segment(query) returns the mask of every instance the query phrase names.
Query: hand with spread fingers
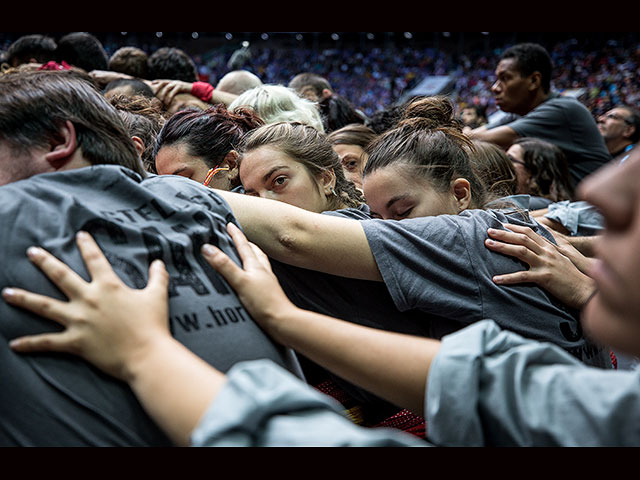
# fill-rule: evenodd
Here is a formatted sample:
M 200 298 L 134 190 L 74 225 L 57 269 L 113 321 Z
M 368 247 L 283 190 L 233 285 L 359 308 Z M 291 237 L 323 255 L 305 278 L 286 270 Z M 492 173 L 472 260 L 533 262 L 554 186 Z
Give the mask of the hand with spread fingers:
M 502 285 L 510 285 L 529 282 L 535 283 L 546 290 L 568 306 L 578 309 L 584 305 L 595 291 L 595 282 L 576 267 L 570 258 L 562 253 L 558 247 L 528 227 L 509 224 L 504 224 L 507 230 L 493 229 L 488 230 L 489 239 L 485 240 L 485 246 L 493 251 L 514 257 L 526 263 L 530 266 L 529 270 L 501 274 L 493 277 L 494 283 Z
M 228 223 L 227 230 L 233 240 L 242 261 L 242 267 L 233 262 L 224 252 L 211 245 L 203 245 L 202 254 L 211 266 L 222 275 L 236 292 L 241 302 L 257 322 L 277 341 L 283 344 L 283 340 L 278 338 L 276 324 L 278 319 L 291 315 L 298 309 L 288 298 L 282 289 L 277 278 L 273 272 L 267 255 L 255 245 L 249 242 L 240 229 L 232 223 Z
M 78 232 L 77 244 L 93 281 L 87 282 L 65 264 L 41 248 L 31 247 L 27 253 L 29 257 L 68 298 L 67 302 L 15 288 L 3 289 L 3 298 L 10 304 L 29 310 L 64 326 L 65 330 L 59 333 L 48 333 L 23 337 L 13 340 L 10 345 L 14 351 L 23 352 L 50 351 L 67 352 L 81 356 L 107 373 L 123 380 L 128 380 L 128 370 L 129 360 L 143 352 L 149 343 L 165 336 L 170 339 L 168 327 L 168 274 L 161 260 L 153 262 L 149 269 L 149 282 L 146 288 L 141 290 L 131 289 L 120 280 L 92 237 L 87 232 Z

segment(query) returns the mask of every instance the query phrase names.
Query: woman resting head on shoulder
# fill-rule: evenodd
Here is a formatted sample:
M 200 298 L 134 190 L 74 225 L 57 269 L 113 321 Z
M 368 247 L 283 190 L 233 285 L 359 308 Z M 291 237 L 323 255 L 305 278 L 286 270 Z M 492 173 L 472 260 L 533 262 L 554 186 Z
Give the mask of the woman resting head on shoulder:
M 422 97 L 408 105 L 403 118 L 396 127 L 380 136 L 366 148 L 368 159 L 363 172 L 363 190 L 372 214 L 382 219 L 398 219 L 448 214 L 457 214 L 467 209 L 481 208 L 488 201 L 484 186 L 475 173 L 469 158 L 469 150 L 474 148 L 471 140 L 462 132 L 460 123 L 455 119 L 453 104 L 446 96 Z

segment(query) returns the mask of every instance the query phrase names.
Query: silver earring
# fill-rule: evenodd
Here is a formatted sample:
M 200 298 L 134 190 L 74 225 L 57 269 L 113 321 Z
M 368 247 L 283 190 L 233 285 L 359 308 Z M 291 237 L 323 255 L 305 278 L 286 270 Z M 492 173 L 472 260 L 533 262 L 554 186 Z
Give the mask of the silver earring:
M 330 187 L 330 191 L 332 194 L 332 195 L 337 197 L 338 196 L 334 188 L 332 187 Z

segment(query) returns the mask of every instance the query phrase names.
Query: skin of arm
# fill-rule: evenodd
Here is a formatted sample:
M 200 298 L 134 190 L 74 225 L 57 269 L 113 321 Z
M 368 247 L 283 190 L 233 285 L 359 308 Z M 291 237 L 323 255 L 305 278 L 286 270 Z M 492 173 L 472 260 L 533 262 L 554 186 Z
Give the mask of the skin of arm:
M 8 302 L 60 323 L 66 329 L 61 333 L 51 333 L 19 338 L 11 342 L 11 348 L 18 352 L 55 351 L 66 352 L 81 356 L 107 373 L 128 383 L 150 416 L 176 445 L 188 445 L 190 434 L 216 394 L 225 382 L 225 376 L 195 355 L 171 336 L 168 327 L 168 274 L 161 261 L 156 261 L 150 266 L 148 287 L 141 290 L 130 289 L 118 278 L 95 242 L 89 235 L 80 232 L 77 242 L 92 279 L 88 284 L 67 266 L 42 249 L 29 249 L 29 258 L 69 297 L 69 303 L 17 289 L 3 289 L 3 298 Z
M 469 132 L 469 136 L 473 139 L 481 140 L 493 143 L 506 150 L 518 137 L 518 134 L 509 126 L 504 125 L 490 129 L 488 129 L 484 126 L 479 127 Z
M 216 190 L 228 203 L 250 242 L 260 247 L 268 256 L 284 263 L 335 275 L 358 279 L 382 281 L 381 275 L 361 224 L 356 220 L 315 213 L 282 202 L 230 192 Z
M 439 349 L 440 343 L 434 340 L 370 328 L 300 309 L 291 303 L 280 287 L 265 254 L 254 245 L 250 244 L 240 230 L 234 224 L 229 224 L 228 228 L 243 262 L 243 268 L 239 267 L 225 254 L 214 246 L 205 246 L 202 253 L 209 264 L 225 278 L 238 294 L 241 301 L 245 307 L 274 340 L 295 350 L 343 378 L 419 415 L 423 415 L 427 375 L 431 362 Z
M 151 264 L 149 286 L 141 290 L 132 290 L 120 281 L 91 237 L 79 234 L 78 243 L 93 280 L 87 283 L 64 264 L 43 250 L 29 256 L 69 298 L 69 303 L 17 289 L 4 289 L 3 296 L 7 302 L 56 321 L 67 328 L 62 332 L 23 337 L 12 341 L 10 346 L 17 352 L 60 351 L 79 355 L 108 373 L 128 382 L 148 413 L 177 445 L 187 445 L 191 432 L 226 381 L 226 376 L 204 362 L 172 338 L 168 330 L 167 274 L 161 261 Z M 238 266 L 214 246 L 204 244 L 202 252 L 208 262 L 228 280 L 249 312 L 275 339 L 300 351 L 347 379 L 419 414 L 423 414 L 426 382 L 430 366 L 440 347 L 440 341 L 392 333 L 357 325 L 299 309 L 290 302 L 280 287 L 264 253 L 248 242 L 238 228 L 230 224 L 229 231 L 238 248 L 244 267 Z
M 536 283 L 567 305 L 578 310 L 591 298 L 595 290 L 595 282 L 576 267 L 571 259 L 563 254 L 557 247 L 528 227 L 505 224 L 508 230 L 488 229 L 489 238 L 485 242 L 486 247 L 493 251 L 507 255 L 513 256 L 526 263 L 530 266 L 529 270 L 494 276 L 493 280 L 496 284 L 507 285 L 530 282 Z
M 166 105 L 170 105 L 177 94 L 182 93 L 191 93 L 193 83 L 177 80 L 154 80 L 149 83 L 157 98 L 161 100 Z M 213 89 L 212 96 L 208 103 L 212 104 L 223 103 L 228 107 L 237 97 L 237 95 L 220 91 Z

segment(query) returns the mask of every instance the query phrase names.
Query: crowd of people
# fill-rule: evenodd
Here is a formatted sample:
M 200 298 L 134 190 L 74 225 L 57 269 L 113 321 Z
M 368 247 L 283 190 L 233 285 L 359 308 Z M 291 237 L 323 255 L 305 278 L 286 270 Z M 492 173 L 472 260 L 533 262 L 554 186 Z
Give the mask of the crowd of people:
M 22 36 L 6 47 L 0 77 L 0 216 L 4 221 L 1 323 L 3 396 L 0 402 L 0 444 L 6 446 L 315 446 L 618 446 L 639 444 L 634 411 L 640 410 L 640 306 L 637 299 L 637 217 L 640 210 L 640 120 L 632 77 L 632 54 L 620 64 L 578 55 L 570 42 L 549 50 L 537 43 L 519 43 L 500 50 L 495 57 L 467 58 L 457 74 L 458 95 L 419 95 L 394 104 L 394 87 L 374 105 L 354 94 L 363 77 L 386 83 L 379 68 L 392 59 L 382 52 L 350 55 L 354 62 L 340 75 L 322 59 L 253 52 L 250 69 L 239 63 L 208 78 L 185 51 L 167 46 L 148 53 L 133 44 L 108 52 L 95 35 L 75 31 L 58 39 L 36 34 Z M 448 72 L 450 58 L 435 51 L 392 57 L 400 72 L 392 85 L 403 91 L 416 64 Z M 590 105 L 559 90 L 587 86 Z M 621 84 L 600 89 L 613 71 L 625 77 Z M 489 103 L 505 113 L 498 121 L 487 120 Z M 462 100 L 460 93 L 491 97 L 491 101 Z

